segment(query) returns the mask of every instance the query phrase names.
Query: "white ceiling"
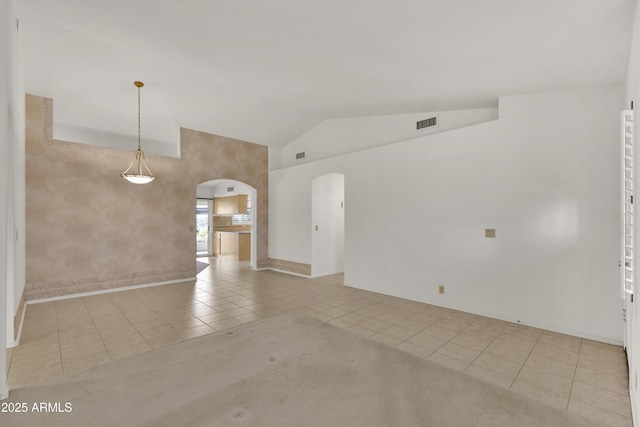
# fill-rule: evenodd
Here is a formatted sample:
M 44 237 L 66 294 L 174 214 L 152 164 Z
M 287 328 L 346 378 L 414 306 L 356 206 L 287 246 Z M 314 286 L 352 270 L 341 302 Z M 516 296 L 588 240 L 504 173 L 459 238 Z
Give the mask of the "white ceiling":
M 131 82 L 142 79 L 142 135 L 163 141 L 174 139 L 179 126 L 274 146 L 283 146 L 323 119 L 495 106 L 498 96 L 624 82 L 629 55 L 635 0 L 181 0 L 20 0 L 26 92 L 54 98 L 55 122 L 125 134 L 136 134 L 136 89 Z

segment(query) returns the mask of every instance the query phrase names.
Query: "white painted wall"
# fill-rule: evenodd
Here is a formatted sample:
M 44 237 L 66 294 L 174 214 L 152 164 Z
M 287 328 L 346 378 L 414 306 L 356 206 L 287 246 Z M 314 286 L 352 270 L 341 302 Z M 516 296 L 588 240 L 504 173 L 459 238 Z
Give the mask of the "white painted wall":
M 317 160 L 383 145 L 425 136 L 492 120 L 498 119 L 498 108 L 485 108 L 481 109 L 389 115 L 324 120 L 276 152 L 274 150 L 274 156 L 279 156 L 278 160 L 270 165 L 272 170 Z M 417 130 L 415 122 L 433 117 L 438 116 L 438 126 Z M 305 158 L 296 160 L 296 153 L 305 152 Z
M 638 296 L 636 291 L 636 302 L 632 303 L 628 294 L 625 306 L 626 310 L 626 319 L 630 340 L 626 344 L 629 373 L 629 389 L 634 425 L 640 425 L 640 395 L 638 391 L 637 376 L 640 369 L 640 314 L 637 308 L 637 300 Z M 638 74 L 640 67 L 640 8 L 636 8 L 634 27 L 626 85 L 625 109 L 630 109 L 632 100 L 634 104 L 635 148 L 635 171 L 640 170 L 640 157 L 638 157 L 638 149 L 640 141 L 638 124 L 640 123 L 640 114 L 638 113 L 640 96 L 640 78 Z M 637 254 L 640 241 L 637 236 L 638 226 L 635 226 L 635 246 Z M 638 224 L 640 215 L 636 209 L 635 213 L 634 224 Z M 640 266 L 636 258 L 634 267 L 636 272 Z M 636 174 L 634 188 L 638 189 L 638 179 Z M 637 277 L 635 286 L 638 290 Z M 638 195 L 636 190 L 636 200 Z
M 312 180 L 312 253 L 311 276 L 316 277 L 333 274 L 342 273 L 344 268 L 344 175 L 335 173 L 321 176 Z
M 134 124 L 131 128 L 133 135 L 129 135 L 72 125 L 56 121 L 54 116 L 53 131 L 53 135 L 54 139 L 59 140 L 113 148 L 124 150 L 135 151 L 137 147 L 137 124 Z M 180 157 L 179 127 L 170 127 L 171 132 L 164 135 L 165 140 L 156 139 L 145 137 L 147 131 L 141 123 L 141 148 L 145 154 L 153 154 L 171 157 Z M 132 84 L 132 103 L 136 102 L 136 95 L 135 88 Z M 131 111 L 131 118 L 135 119 L 137 116 L 137 111 Z M 145 112 L 143 104 L 141 111 L 143 115 Z M 55 115 L 58 110 L 54 110 Z
M 24 286 L 24 117 L 24 93 L 21 70 L 21 45 L 17 25 L 17 4 L 15 0 L 1 0 L 0 8 L 3 12 L 0 22 L 0 41 L 5 48 L 0 49 L 0 69 L 2 70 L 0 82 L 0 146 L 0 241 L 0 296 L 0 337 L 0 367 L 6 366 L 6 344 L 13 345 L 13 317 Z M 8 389 L 6 381 L 6 369 L 0 369 L 0 399 L 8 398 Z
M 16 20 L 18 16 L 17 2 L 11 1 L 9 5 L 10 9 L 7 15 L 8 23 L 8 44 L 9 64 L 8 71 L 9 117 L 8 130 L 9 134 L 8 155 L 13 160 L 9 166 L 8 196 L 11 200 L 7 221 L 7 233 L 9 238 L 7 248 L 8 277 L 7 308 L 7 341 L 9 346 L 15 346 L 19 343 L 14 341 L 14 316 L 18 308 L 25 286 L 25 263 L 26 257 L 25 238 L 26 234 L 25 225 L 25 115 L 25 97 L 22 61 L 22 36 L 16 25 Z
M 335 172 L 345 173 L 345 281 L 347 285 L 605 341 L 621 343 L 622 335 L 618 281 L 619 190 L 618 129 L 623 93 L 622 86 L 605 86 L 586 89 L 504 97 L 500 101 L 499 120 L 270 172 L 270 224 L 269 257 L 307 263 L 312 261 L 309 231 L 311 215 L 310 183 L 318 175 Z M 484 228 L 497 228 L 496 239 L 484 239 Z M 446 294 L 438 295 L 438 285 L 446 285 Z

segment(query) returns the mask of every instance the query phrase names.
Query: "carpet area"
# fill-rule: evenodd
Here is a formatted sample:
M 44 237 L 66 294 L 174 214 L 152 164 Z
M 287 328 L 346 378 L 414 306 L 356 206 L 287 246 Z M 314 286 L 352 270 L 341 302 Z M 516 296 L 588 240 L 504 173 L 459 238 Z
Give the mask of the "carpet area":
M 204 270 L 205 269 L 209 267 L 209 264 L 207 263 L 196 260 L 196 270 L 197 270 L 196 274 L 198 274 Z
M 589 419 L 539 403 L 529 398 L 338 328 L 311 318 L 277 317 L 248 324 L 118 361 L 44 384 L 11 391 L 9 399 L 0 404 L 27 409 L 25 413 L 0 412 L 0 424 L 15 426 L 202 426 L 399 426 L 493 426 L 596 426 Z

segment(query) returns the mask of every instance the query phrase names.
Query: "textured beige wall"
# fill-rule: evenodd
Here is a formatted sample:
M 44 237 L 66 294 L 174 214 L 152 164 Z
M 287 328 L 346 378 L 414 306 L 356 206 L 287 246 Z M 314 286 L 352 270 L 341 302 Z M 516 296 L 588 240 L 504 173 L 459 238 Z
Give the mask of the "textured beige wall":
M 268 234 L 268 147 L 181 128 L 181 159 L 147 155 L 147 162 L 158 179 L 147 186 L 130 184 L 119 176 L 133 158 L 133 152 L 52 140 L 53 103 L 51 99 L 27 95 L 26 114 L 27 173 L 26 180 L 26 295 L 28 300 L 149 283 L 192 278 L 196 275 L 195 258 L 195 219 L 196 185 L 214 179 L 234 179 L 252 186 L 257 190 L 256 212 L 257 226 L 257 266 L 267 266 Z

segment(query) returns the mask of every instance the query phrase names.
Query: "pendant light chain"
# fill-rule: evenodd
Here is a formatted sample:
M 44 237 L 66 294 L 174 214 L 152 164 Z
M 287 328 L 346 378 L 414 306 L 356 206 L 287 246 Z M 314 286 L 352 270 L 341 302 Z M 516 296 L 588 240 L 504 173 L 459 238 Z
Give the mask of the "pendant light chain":
M 137 85 L 138 95 L 138 150 L 142 149 L 141 148 L 141 103 L 140 99 L 141 97 L 140 93 L 141 87 Z

